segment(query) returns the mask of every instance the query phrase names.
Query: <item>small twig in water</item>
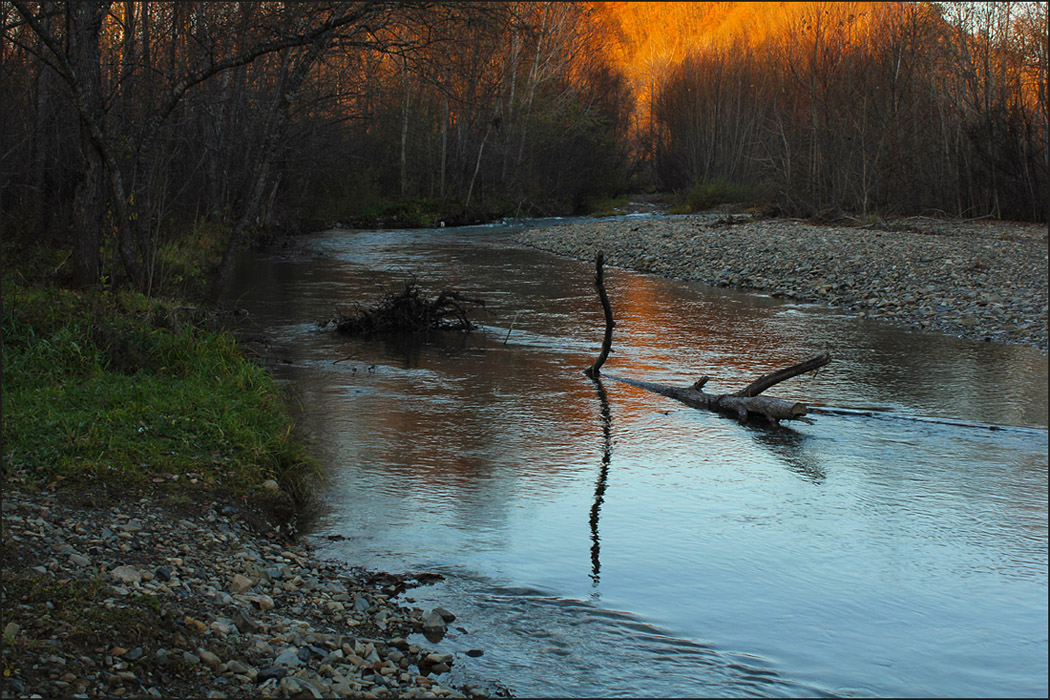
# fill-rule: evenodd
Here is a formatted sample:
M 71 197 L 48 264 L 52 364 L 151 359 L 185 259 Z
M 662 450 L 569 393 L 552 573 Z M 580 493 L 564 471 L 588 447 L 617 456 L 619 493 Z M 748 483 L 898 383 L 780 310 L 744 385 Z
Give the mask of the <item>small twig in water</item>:
M 504 341 L 503 343 L 505 346 L 507 342 L 514 327 L 517 318 L 520 312 L 520 311 L 516 312 L 514 318 L 513 318 Z

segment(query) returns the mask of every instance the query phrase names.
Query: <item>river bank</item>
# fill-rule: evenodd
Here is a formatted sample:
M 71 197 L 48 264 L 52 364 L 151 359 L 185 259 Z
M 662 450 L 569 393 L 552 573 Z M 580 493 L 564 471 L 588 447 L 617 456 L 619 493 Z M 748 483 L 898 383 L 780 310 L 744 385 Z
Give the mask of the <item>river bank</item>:
M 454 661 L 407 640 L 427 627 L 438 635 L 447 623 L 440 613 L 408 608 L 393 601 L 398 594 L 428 577 L 379 574 L 321 562 L 293 537 L 296 511 L 310 503 L 321 470 L 294 433 L 287 397 L 264 368 L 247 359 L 230 334 L 215 331 L 212 316 L 180 301 L 149 298 L 126 291 L 82 291 L 6 281 L 3 290 L 3 420 L 2 585 L 2 697 L 184 697 L 467 696 L 472 688 L 454 688 L 443 679 Z
M 451 613 L 406 607 L 393 600 L 407 587 L 425 582 L 428 576 L 402 576 L 355 570 L 313 558 L 308 547 L 254 527 L 249 505 L 207 500 L 183 508 L 150 496 L 110 498 L 20 488 L 9 479 L 3 498 L 4 647 L 3 697 L 468 697 L 488 693 L 472 686 L 452 687 L 441 679 L 455 661 L 450 654 L 434 654 L 408 641 L 410 635 L 432 628 L 439 634 Z
M 1047 352 L 1047 225 L 984 220 L 956 222 L 916 217 L 888 222 L 877 228 L 817 225 L 797 220 L 757 218 L 728 214 L 661 217 L 577 223 L 524 231 L 517 237 L 520 242 L 540 249 L 579 259 L 591 259 L 601 249 L 610 265 L 723 287 L 735 287 L 803 301 L 824 303 L 884 322 L 982 340 L 1029 344 Z

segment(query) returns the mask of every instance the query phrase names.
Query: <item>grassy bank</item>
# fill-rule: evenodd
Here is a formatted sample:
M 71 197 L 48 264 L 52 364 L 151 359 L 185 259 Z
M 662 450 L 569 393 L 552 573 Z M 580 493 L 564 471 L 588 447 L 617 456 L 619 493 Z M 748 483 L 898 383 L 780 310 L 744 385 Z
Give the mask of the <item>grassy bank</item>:
M 429 653 L 403 641 L 423 626 L 422 610 L 407 611 L 391 600 L 405 584 L 397 576 L 349 574 L 344 566 L 321 563 L 277 526 L 307 503 L 321 474 L 293 434 L 289 400 L 267 371 L 243 357 L 231 335 L 219 330 L 213 312 L 125 291 L 75 291 L 22 280 L 5 280 L 2 290 L 3 513 L 0 554 L 3 652 L 0 656 L 0 690 L 4 697 L 465 697 L 437 676 L 449 669 L 429 662 Z M 304 649 L 293 662 L 279 661 L 288 649 Z M 357 653 L 379 659 L 356 665 Z
M 698 179 L 686 190 L 674 193 L 670 198 L 673 203 L 669 213 L 677 214 L 699 213 L 709 211 L 721 205 L 734 205 L 759 209 L 765 209 L 771 207 L 772 201 L 768 186 L 736 183 L 723 178 Z
M 217 490 L 243 496 L 270 493 L 260 485 L 272 479 L 300 498 L 307 495 L 306 483 L 318 469 L 291 432 L 292 422 L 284 396 L 267 372 L 241 355 L 230 333 L 207 329 L 205 313 L 170 300 L 160 300 L 125 291 L 78 291 L 6 282 L 2 293 L 3 373 L 2 388 L 4 477 L 35 488 L 69 486 L 75 489 L 158 490 L 172 494 L 198 490 Z
M 172 566 L 170 548 L 160 557 L 158 533 L 126 541 L 118 537 L 80 546 L 77 555 L 92 564 L 78 567 L 70 558 L 68 517 L 84 517 L 85 533 L 99 539 L 105 521 L 118 532 L 111 505 L 125 512 L 166 513 L 172 522 L 213 522 L 216 504 L 222 504 L 243 521 L 265 542 L 286 531 L 282 528 L 311 501 L 320 468 L 293 433 L 288 398 L 266 370 L 243 356 L 230 333 L 220 331 L 215 314 L 173 299 L 159 299 L 128 291 L 105 290 L 75 291 L 53 285 L 34 272 L 36 256 L 6 257 L 2 293 L 2 420 L 4 509 L 2 535 L 4 647 L 0 680 L 5 697 L 24 695 L 39 687 L 63 695 L 77 692 L 113 696 L 126 692 L 114 663 L 124 663 L 131 694 L 145 694 L 141 682 L 157 683 L 171 696 L 204 697 L 209 668 L 202 664 L 159 667 L 154 653 L 163 649 L 191 652 L 213 641 L 189 628 L 182 620 L 205 618 L 207 600 L 140 593 L 116 594 L 109 569 L 137 551 L 143 577 Z M 120 646 L 147 651 L 132 665 L 111 649 Z M 40 517 L 33 538 L 16 535 L 25 517 Z M 51 510 L 61 507 L 68 516 L 50 519 Z M 59 672 L 40 661 L 60 659 Z M 110 551 L 112 543 L 122 544 L 130 553 Z M 67 549 L 55 553 L 56 541 Z

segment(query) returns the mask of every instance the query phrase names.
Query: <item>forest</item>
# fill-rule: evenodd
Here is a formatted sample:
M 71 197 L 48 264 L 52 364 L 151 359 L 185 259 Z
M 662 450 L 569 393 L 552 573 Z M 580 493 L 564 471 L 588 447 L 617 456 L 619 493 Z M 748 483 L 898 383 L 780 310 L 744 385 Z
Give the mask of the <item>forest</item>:
M 0 95 L 0 201 L 6 262 L 35 252 L 64 283 L 79 287 L 119 283 L 149 294 L 219 296 L 238 250 L 265 237 L 335 224 L 407 227 L 471 223 L 507 216 L 544 216 L 602 211 L 603 203 L 632 191 L 673 193 L 694 210 L 730 199 L 773 215 L 864 221 L 891 214 L 1046 221 L 1048 213 L 1047 7 L 1045 3 L 965 3 L 241 2 L 1 2 Z

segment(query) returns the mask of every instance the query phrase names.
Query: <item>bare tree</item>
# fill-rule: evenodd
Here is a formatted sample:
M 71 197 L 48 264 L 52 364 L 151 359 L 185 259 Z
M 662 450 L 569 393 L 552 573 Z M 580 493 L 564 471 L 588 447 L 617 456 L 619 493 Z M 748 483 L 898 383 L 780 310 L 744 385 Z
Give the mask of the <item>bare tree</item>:
M 113 86 L 103 84 L 103 25 L 113 18 L 110 2 L 75 2 L 53 7 L 51 3 L 35 3 L 13 0 L 14 8 L 41 45 L 38 55 L 55 71 L 70 91 L 81 126 L 84 166 L 76 205 L 76 265 L 78 282 L 86 285 L 98 279 L 98 253 L 102 214 L 108 207 L 112 211 L 118 251 L 127 275 L 138 288 L 146 288 L 147 221 L 141 216 L 142 187 L 140 160 L 148 143 L 159 133 L 190 89 L 226 71 L 250 64 L 260 57 L 300 47 L 311 47 L 305 55 L 315 56 L 334 34 L 359 29 L 366 20 L 380 19 L 392 10 L 385 2 L 323 3 L 287 6 L 274 12 L 256 40 L 236 49 L 210 30 L 205 4 L 185 7 L 197 13 L 193 23 L 194 40 L 210 49 L 180 61 L 173 36 L 167 75 L 154 103 L 138 107 L 138 129 L 130 133 L 126 124 L 109 119 L 106 99 Z M 122 87 L 147 54 L 134 52 L 134 25 L 127 5 L 121 26 L 125 36 L 122 69 L 115 70 L 116 87 Z M 265 152 L 272 149 L 283 121 L 278 115 L 270 120 L 260 160 L 265 181 L 269 157 Z M 292 90 L 278 98 L 278 105 L 292 98 L 302 79 L 295 70 L 285 76 L 285 86 Z M 240 219 L 254 217 L 260 197 L 256 192 L 264 183 L 251 189 Z M 177 35 L 182 5 L 172 4 L 173 34 Z M 66 22 L 62 33 L 46 20 L 58 13 Z M 118 98 L 127 92 L 116 90 Z

